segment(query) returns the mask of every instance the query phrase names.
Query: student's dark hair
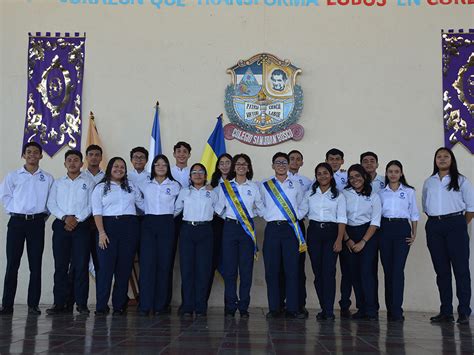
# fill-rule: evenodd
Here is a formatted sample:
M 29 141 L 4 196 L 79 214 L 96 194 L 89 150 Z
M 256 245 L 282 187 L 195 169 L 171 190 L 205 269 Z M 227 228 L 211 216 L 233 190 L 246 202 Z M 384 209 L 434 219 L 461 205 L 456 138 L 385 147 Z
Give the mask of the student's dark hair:
M 298 154 L 300 155 L 302 160 L 303 160 L 303 154 L 298 150 L 292 150 L 288 153 L 288 157 L 289 157 L 293 154 Z
M 130 160 L 132 160 L 133 156 L 133 154 L 139 152 L 139 153 L 143 153 L 145 156 L 146 160 L 148 160 L 149 154 L 148 150 L 147 150 L 143 147 L 139 146 L 134 148 L 130 151 Z
M 104 188 L 103 194 L 106 195 L 108 191 L 112 190 L 111 189 L 110 184 L 111 186 L 111 171 L 115 161 L 119 160 L 123 162 L 125 166 L 125 174 L 121 181 L 120 186 L 123 190 L 128 192 L 128 193 L 132 192 L 132 190 L 129 184 L 127 174 L 127 167 L 126 163 L 124 159 L 120 157 L 114 157 L 109 160 L 109 161 L 106 169 L 104 178 L 99 182 L 101 183 L 105 183 Z
M 460 188 L 459 183 L 459 177 L 464 175 L 462 175 L 458 170 L 457 163 L 455 156 L 451 149 L 445 147 L 441 147 L 436 150 L 436 151 L 434 155 L 433 170 L 432 176 L 438 173 L 439 169 L 436 163 L 436 158 L 437 154 L 441 151 L 446 151 L 450 154 L 451 158 L 451 164 L 449 170 L 450 182 L 447 188 L 449 190 L 459 191 Z
M 375 158 L 376 162 L 378 162 L 378 158 L 377 154 L 373 153 L 375 152 L 368 151 L 363 153 L 360 156 L 360 163 L 362 163 L 362 160 L 366 157 L 370 156 Z
M 397 160 L 391 160 L 386 166 L 386 170 L 385 168 L 386 173 L 385 178 L 385 185 L 386 187 L 389 183 L 389 180 L 387 176 L 387 172 L 390 166 L 394 165 L 400 168 L 402 174 L 399 180 L 400 183 L 405 186 L 414 189 L 414 187 L 408 184 L 405 177 L 403 170 L 403 167 L 401 162 Z
M 237 161 L 240 158 L 244 159 L 245 161 L 248 165 L 248 170 L 246 174 L 246 178 L 251 181 L 253 177 L 253 170 L 251 160 L 249 156 L 243 153 L 234 156 L 231 163 L 231 168 L 230 170 L 228 179 L 230 180 L 235 178 L 236 176 L 235 169 Z
M 187 149 L 190 154 L 191 150 L 191 145 L 189 143 L 182 141 L 180 141 L 176 143 L 173 148 L 173 152 L 176 152 L 177 149 L 181 147 L 183 147 Z
M 344 159 L 344 153 L 340 150 L 336 148 L 333 148 L 327 151 L 325 156 L 327 161 L 328 157 L 329 159 L 329 155 L 337 155 L 341 156 L 342 159 Z
M 347 187 L 346 185 L 345 189 L 349 189 L 353 187 L 349 178 L 351 172 L 353 171 L 357 172 L 361 175 L 364 180 L 364 183 L 362 191 L 358 193 L 364 196 L 370 196 L 372 192 L 371 179 L 370 177 L 363 167 L 359 164 L 354 164 L 349 167 L 349 168 L 347 172 L 348 182 Z
M 232 161 L 232 157 L 230 154 L 226 153 L 224 153 L 219 156 L 215 166 L 215 169 L 212 175 L 210 185 L 215 188 L 216 187 L 219 185 L 219 181 L 222 176 L 222 173 L 219 168 L 219 164 L 222 159 L 223 158 L 227 158 L 231 161 Z
M 86 155 L 91 151 L 96 150 L 100 151 L 101 155 L 103 154 L 103 151 L 101 147 L 97 145 L 93 144 L 91 145 L 89 145 L 86 149 Z
M 278 152 L 274 154 L 272 158 L 272 163 L 273 165 L 276 160 L 277 159 L 281 157 L 286 159 L 286 160 L 289 164 L 289 158 L 288 154 L 287 154 L 283 152 Z
M 79 150 L 75 150 L 71 149 L 72 150 L 68 150 L 65 154 L 65 160 L 71 155 L 75 155 L 79 157 L 81 161 L 83 160 L 83 156 L 81 152 Z
M 22 149 L 22 154 L 23 156 L 26 152 L 26 149 L 29 147 L 36 147 L 40 152 L 42 155 L 43 150 L 41 145 L 38 143 L 33 141 L 25 144 Z
M 336 186 L 336 182 L 334 178 L 334 172 L 333 172 L 331 167 L 328 163 L 324 162 L 320 163 L 316 166 L 314 171 L 315 175 L 315 181 L 312 186 L 312 191 L 311 195 L 315 194 L 315 193 L 317 189 L 320 185 L 317 179 L 317 173 L 318 169 L 323 168 L 329 171 L 330 175 L 331 175 L 330 188 L 332 195 L 332 199 L 335 199 L 339 194 L 339 192 Z
M 167 167 L 166 176 L 169 180 L 176 181 L 172 175 L 171 172 L 170 164 L 169 160 L 166 156 L 162 154 L 158 154 L 153 160 L 151 164 L 151 169 L 150 180 L 151 180 L 155 179 L 156 175 L 155 169 L 155 165 L 159 159 L 161 159 L 166 163 Z
M 205 166 L 203 164 L 199 163 L 195 163 L 191 166 L 190 171 L 190 175 L 189 177 L 190 181 L 190 185 L 194 186 L 194 184 L 191 179 L 192 172 L 195 168 L 196 167 L 200 167 L 203 171 L 204 169 L 205 177 L 206 175 L 206 180 L 204 181 L 204 185 L 208 184 L 207 183 L 207 170 Z

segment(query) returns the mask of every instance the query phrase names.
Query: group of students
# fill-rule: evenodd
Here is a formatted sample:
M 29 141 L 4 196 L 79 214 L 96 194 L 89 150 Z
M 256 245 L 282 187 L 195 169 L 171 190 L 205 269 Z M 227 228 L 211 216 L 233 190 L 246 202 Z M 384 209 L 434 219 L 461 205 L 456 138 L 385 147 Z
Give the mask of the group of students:
M 302 152 L 276 153 L 272 159 L 273 177 L 254 183 L 251 158 L 245 154 L 219 156 L 214 173 L 209 178 L 204 164 L 196 163 L 188 167 L 192 147 L 187 142 L 178 142 L 172 150 L 176 163 L 173 167 L 167 157 L 161 154 L 152 159 L 151 172 L 147 171 L 148 152 L 142 147 L 133 148 L 129 156 L 134 169 L 128 172 L 125 160 L 119 157 L 110 158 L 105 172 L 99 168 L 103 149 L 93 144 L 86 149 L 87 168 L 82 171 L 83 157 L 80 151 L 70 149 L 65 155 L 66 176 L 55 180 L 38 166 L 43 153 L 40 144 L 30 142 L 23 147 L 25 166 L 7 175 L 1 187 L 1 199 L 10 218 L 7 231 L 7 266 L 0 315 L 12 314 L 19 267 L 26 239 L 30 275 L 28 302 L 28 314 L 40 314 L 41 273 L 45 222 L 49 214 L 53 214 L 54 305 L 47 310 L 48 315 L 71 312 L 74 302 L 80 314 L 89 314 L 87 303 L 89 287 L 88 264 L 91 254 L 96 274 L 96 316 L 110 313 L 108 302 L 112 292 L 113 315 L 125 314 L 128 302 L 128 284 L 135 256 L 139 255 L 139 314 L 144 316 L 170 314 L 174 260 L 179 246 L 182 303 L 178 312 L 185 317 L 205 317 L 215 270 L 221 264 L 225 287 L 225 316 L 248 318 L 253 267 L 259 251 L 254 220 L 258 216 L 266 221 L 263 244 L 263 254 L 269 311 L 266 318 L 306 318 L 305 251 L 309 254 L 314 275 L 314 283 L 321 310 L 316 320 L 335 320 L 336 264 L 339 256 L 341 273 L 340 314 L 342 318 L 378 320 L 378 267 L 379 253 L 385 276 L 385 299 L 389 321 L 403 321 L 404 268 L 410 247 L 415 240 L 419 217 L 414 188 L 407 183 L 401 162 L 394 160 L 387 164 L 384 177 L 377 174 L 378 158 L 374 152 L 361 153 L 360 162 L 343 171 L 344 153 L 334 148 L 326 153 L 325 161 L 316 165 L 313 180 L 298 174 L 303 162 Z M 456 278 L 459 323 L 469 323 L 471 290 L 470 285 L 468 225 L 474 215 L 474 190 L 468 179 L 459 173 L 454 155 L 449 148 L 440 148 L 435 152 L 433 173 L 424 183 L 422 193 L 423 210 L 428 217 L 426 225 L 427 242 L 436 274 L 441 303 L 440 314 L 431 318 L 431 322 L 453 322 L 451 268 Z M 352 288 L 355 295 L 357 312 L 350 312 Z M 309 219 L 307 231 L 304 219 Z

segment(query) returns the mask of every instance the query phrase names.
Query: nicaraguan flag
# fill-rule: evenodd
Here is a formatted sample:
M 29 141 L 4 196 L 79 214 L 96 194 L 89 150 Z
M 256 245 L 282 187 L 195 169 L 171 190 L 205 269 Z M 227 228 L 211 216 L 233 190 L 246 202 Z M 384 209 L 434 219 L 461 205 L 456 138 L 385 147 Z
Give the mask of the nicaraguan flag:
M 151 171 L 151 162 L 153 161 L 154 157 L 158 155 L 158 154 L 162 154 L 161 141 L 160 131 L 159 114 L 159 107 L 160 106 L 156 105 L 156 109 L 153 124 L 150 140 L 149 151 L 149 159 L 147 165 L 148 172 L 149 171 Z
M 209 181 L 214 171 L 217 160 L 220 155 L 226 153 L 224 134 L 222 122 L 222 113 L 217 119 L 216 125 L 207 142 L 201 159 L 201 163 L 206 167 L 208 179 Z

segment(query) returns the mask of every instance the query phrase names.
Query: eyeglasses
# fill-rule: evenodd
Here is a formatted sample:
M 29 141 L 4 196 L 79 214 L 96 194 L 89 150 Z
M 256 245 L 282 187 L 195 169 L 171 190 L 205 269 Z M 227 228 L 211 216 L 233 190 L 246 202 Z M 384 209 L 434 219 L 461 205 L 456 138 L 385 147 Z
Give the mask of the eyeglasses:
M 205 175 L 205 172 L 202 170 L 193 170 L 192 172 L 191 170 L 191 175 Z
M 248 167 L 248 164 L 246 163 L 236 163 L 235 166 L 238 167 Z
M 272 164 L 279 166 L 284 166 L 288 165 L 288 163 L 285 159 L 284 161 L 276 161 Z
M 144 160 L 147 158 L 144 156 L 134 156 L 136 155 L 132 156 L 132 159 L 135 160 Z

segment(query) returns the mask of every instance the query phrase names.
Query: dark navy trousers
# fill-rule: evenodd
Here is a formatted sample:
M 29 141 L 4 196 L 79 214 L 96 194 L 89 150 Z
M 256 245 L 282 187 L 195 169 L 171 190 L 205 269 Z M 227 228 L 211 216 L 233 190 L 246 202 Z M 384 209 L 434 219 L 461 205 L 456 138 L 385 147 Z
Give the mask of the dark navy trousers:
M 371 239 L 367 242 L 362 250 L 358 253 L 351 253 L 349 258 L 350 262 L 351 278 L 353 283 L 354 291 L 356 298 L 356 306 L 360 313 L 369 316 L 376 316 L 377 310 L 375 296 L 375 284 L 374 261 L 376 257 L 377 249 L 377 240 L 378 234 L 374 234 Z M 346 229 L 348 235 L 355 243 L 359 242 L 365 234 L 369 226 L 369 223 L 358 226 L 347 226 Z
M 340 295 L 341 297 L 339 303 L 341 310 L 349 309 L 352 303 L 351 300 L 352 287 L 351 272 L 351 261 L 350 263 L 351 253 L 347 246 L 343 243 L 342 249 L 339 255 L 339 261 L 341 274 L 340 285 Z
M 210 223 L 193 226 L 183 221 L 181 229 L 179 245 L 183 300 L 182 301 L 182 313 L 190 313 L 194 312 L 203 314 L 207 312 L 207 295 L 209 276 L 212 265 L 213 245 L 212 225 Z
M 183 214 L 182 213 L 174 218 L 174 238 L 173 242 L 172 261 L 173 266 L 170 271 L 168 279 L 168 285 L 167 290 L 169 291 L 166 299 L 165 308 L 169 308 L 172 300 L 173 282 L 173 272 L 178 245 L 181 230 Z M 181 291 L 181 297 L 183 297 L 182 289 Z
M 386 218 L 382 218 L 381 227 L 379 231 L 379 244 L 381 260 L 384 271 L 385 287 L 385 301 L 388 314 L 395 318 L 401 318 L 403 314 L 402 303 L 403 305 L 404 283 L 404 270 L 410 247 L 406 241 L 411 235 L 411 227 L 408 220 L 402 221 L 390 221 Z
M 471 282 L 469 266 L 469 238 L 466 221 L 463 215 L 462 215 L 439 220 L 434 218 L 429 218 L 425 226 L 427 238 L 427 243 L 436 274 L 436 279 L 441 301 L 440 313 L 448 315 L 453 313 L 452 270 L 453 270 L 456 283 L 456 294 L 459 302 L 458 313 L 469 316 L 471 313 L 470 303 L 471 295 Z
M 315 287 L 322 311 L 324 315 L 329 316 L 334 315 L 334 307 L 336 284 L 336 264 L 338 254 L 333 251 L 333 247 L 338 235 L 338 223 L 322 223 L 311 220 L 308 228 L 307 239 L 308 251 L 310 258 L 313 272 L 315 277 L 314 282 Z
M 240 311 L 247 311 L 250 303 L 250 291 L 252 283 L 252 279 L 254 260 L 254 244 L 250 236 L 244 230 L 238 222 L 226 221 L 224 227 L 222 245 L 223 257 L 223 270 L 225 286 L 225 305 L 226 311 L 230 311 L 234 312 L 237 308 Z M 237 298 L 237 277 L 240 277 L 239 295 Z
M 4 282 L 3 298 L 2 302 L 4 307 L 13 307 L 17 286 L 18 273 L 24 248 L 25 240 L 26 242 L 27 252 L 30 275 L 27 303 L 31 307 L 38 306 L 41 294 L 41 279 L 42 257 L 44 248 L 45 224 L 44 218 L 38 218 L 31 220 L 25 220 L 24 218 L 12 216 L 8 223 L 6 248 L 7 264 Z
M 144 215 L 141 227 L 140 258 L 139 257 L 140 269 L 139 283 L 140 291 L 140 299 L 139 310 L 147 312 L 152 310 L 157 311 L 164 311 L 167 306 L 167 298 L 170 292 L 169 288 L 169 278 L 173 270 L 174 230 L 174 226 L 173 215 Z
M 263 247 L 263 251 L 265 271 L 265 277 L 267 285 L 267 294 L 270 311 L 275 312 L 280 311 L 281 302 L 280 293 L 280 273 L 282 264 L 285 276 L 286 308 L 288 312 L 297 312 L 299 307 L 298 301 L 299 269 L 299 262 L 300 258 L 299 247 L 299 243 L 291 226 L 286 222 L 268 222 L 265 229 Z
M 223 219 L 216 215 L 215 214 L 212 221 L 213 235 L 213 251 L 212 264 L 207 295 L 207 299 L 209 300 L 216 270 L 222 273 L 223 264 L 222 266 L 223 261 L 222 254 L 222 243 L 224 224 L 224 219 Z
M 104 228 L 110 241 L 106 249 L 102 249 L 98 247 L 98 236 L 96 241 L 99 266 L 97 274 L 96 291 L 97 304 L 96 309 L 99 311 L 105 311 L 110 297 L 112 281 L 114 278 L 114 286 L 112 296 L 112 305 L 115 310 L 122 310 L 126 308 L 128 299 L 128 283 L 137 247 L 139 231 L 139 225 L 137 216 L 122 216 L 119 218 L 103 216 L 103 220 Z
M 81 306 L 87 306 L 89 290 L 89 280 L 88 269 L 90 250 L 90 226 L 88 222 L 84 222 L 78 223 L 75 229 L 69 232 L 64 229 L 65 223 L 57 218 L 53 223 L 52 227 L 53 231 L 53 252 L 55 269 L 54 276 L 54 286 L 53 290 L 54 296 L 54 304 L 61 306 L 66 306 L 69 292 L 69 270 L 74 270 L 73 274 L 74 276 L 73 281 L 74 299 L 77 304 Z
M 306 278 L 305 269 L 306 257 L 306 253 L 300 253 L 298 266 L 299 270 L 298 295 L 298 309 L 300 310 L 304 308 L 306 304 L 306 299 L 307 295 L 306 288 Z M 280 274 L 280 308 L 285 307 L 286 294 L 285 275 L 284 269 L 282 263 Z M 303 220 L 299 220 L 299 224 L 305 238 L 306 238 L 306 228 Z

